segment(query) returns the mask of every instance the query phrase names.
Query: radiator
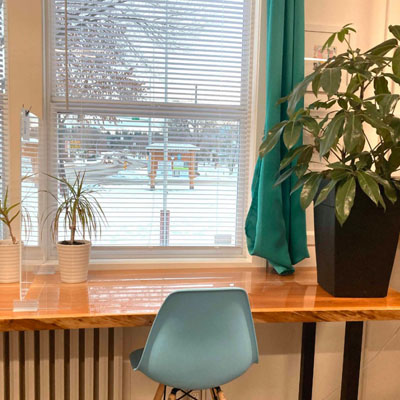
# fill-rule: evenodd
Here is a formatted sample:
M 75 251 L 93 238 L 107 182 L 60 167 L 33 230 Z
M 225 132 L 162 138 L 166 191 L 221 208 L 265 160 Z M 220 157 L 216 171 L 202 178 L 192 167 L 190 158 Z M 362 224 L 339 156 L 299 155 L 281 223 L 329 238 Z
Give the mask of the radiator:
M 16 332 L 0 333 L 0 400 L 122 400 L 123 390 L 123 328 L 98 329 Z

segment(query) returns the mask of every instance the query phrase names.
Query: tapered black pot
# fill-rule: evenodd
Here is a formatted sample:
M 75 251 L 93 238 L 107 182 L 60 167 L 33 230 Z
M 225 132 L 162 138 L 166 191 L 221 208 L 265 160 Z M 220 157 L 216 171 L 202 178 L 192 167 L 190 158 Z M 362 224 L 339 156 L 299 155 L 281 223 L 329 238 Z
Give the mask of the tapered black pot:
M 314 209 L 314 221 L 318 284 L 329 293 L 337 297 L 385 297 L 387 293 L 396 251 L 400 227 L 400 199 L 394 206 L 387 201 L 387 209 L 385 213 L 382 207 L 378 207 L 357 187 L 356 198 L 349 217 L 342 228 L 335 217 L 335 194 L 333 190 L 326 200 Z

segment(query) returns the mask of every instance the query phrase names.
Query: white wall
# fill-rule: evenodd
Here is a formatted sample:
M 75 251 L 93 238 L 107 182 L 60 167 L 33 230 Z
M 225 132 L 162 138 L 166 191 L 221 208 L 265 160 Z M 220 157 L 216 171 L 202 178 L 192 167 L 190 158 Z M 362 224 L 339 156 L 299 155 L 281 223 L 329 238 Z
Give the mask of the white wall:
M 400 1 L 396 0 L 306 0 L 306 23 L 320 25 L 342 25 L 346 23 L 353 22 L 358 32 L 356 46 L 365 50 L 386 39 L 387 35 L 385 27 L 389 24 L 400 24 Z M 360 400 L 396 400 L 400 398 L 400 383 L 397 372 L 400 366 L 400 322 L 393 321 L 391 322 L 371 322 L 365 323 L 363 364 L 361 377 Z M 337 343 L 339 339 L 339 329 L 344 330 L 344 324 L 337 324 L 338 331 L 329 333 L 326 338 L 328 343 L 336 342 L 335 350 L 328 355 L 317 354 L 317 373 L 314 388 L 314 399 L 319 400 L 335 400 L 340 398 L 339 391 L 333 392 L 330 397 L 328 387 L 332 379 L 326 363 L 330 362 L 330 367 L 337 379 L 341 372 L 341 349 L 343 345 L 341 333 L 341 343 Z M 398 252 L 391 284 L 393 288 L 400 290 L 400 252 Z M 311 207 L 307 213 L 307 222 L 309 237 L 313 237 L 313 215 Z M 313 253 L 312 246 L 309 251 Z M 335 365 L 334 358 L 338 364 Z
M 301 324 L 263 324 L 256 327 L 260 351 L 260 363 L 252 368 L 241 378 L 225 387 L 228 400 L 244 399 L 249 400 L 293 400 L 297 398 L 299 374 L 301 331 Z M 16 147 L 19 134 L 19 111 L 22 104 L 33 105 L 35 114 L 41 115 L 42 111 L 41 79 L 42 57 L 40 46 L 41 36 L 41 0 L 8 0 L 10 24 L 10 67 L 14 72 L 10 72 L 11 129 L 12 145 Z M 306 24 L 340 26 L 353 21 L 358 31 L 357 46 L 365 49 L 384 39 L 385 12 L 387 3 L 389 7 L 389 23 L 400 23 L 400 0 L 370 0 L 306 0 Z M 400 335 L 392 337 L 400 328 L 400 324 L 396 322 L 366 323 L 365 346 L 364 357 L 367 365 L 362 375 L 361 400 L 396 400 L 400 398 L 400 381 L 397 376 L 400 365 Z M 315 371 L 314 400 L 339 400 L 344 327 L 342 323 L 320 323 L 317 328 L 317 349 Z M 125 400 L 146 400 L 152 397 L 155 384 L 139 373 L 132 373 L 127 357 L 130 351 L 144 345 L 148 332 L 148 328 L 132 328 L 124 337 L 125 360 L 124 377 L 130 388 L 125 394 Z M 400 290 L 400 267 L 397 267 L 393 277 L 393 285 Z M 257 119 L 262 130 L 265 101 L 261 99 L 260 112 Z M 312 238 L 312 212 L 308 211 L 308 230 Z M 395 264 L 400 266 L 400 256 Z M 259 70 L 265 71 L 263 63 Z

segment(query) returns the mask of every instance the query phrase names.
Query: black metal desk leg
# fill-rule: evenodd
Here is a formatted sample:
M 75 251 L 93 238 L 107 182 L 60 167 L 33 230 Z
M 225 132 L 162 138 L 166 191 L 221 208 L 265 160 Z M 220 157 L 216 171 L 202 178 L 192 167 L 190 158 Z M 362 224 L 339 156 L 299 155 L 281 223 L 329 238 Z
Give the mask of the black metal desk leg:
M 313 379 L 314 365 L 315 345 L 316 327 L 316 323 L 312 322 L 313 323 L 303 323 L 302 334 L 301 364 L 300 371 L 299 399 L 300 400 L 312 400 Z
M 362 345 L 363 329 L 363 321 L 359 322 L 346 322 L 345 340 L 343 362 L 341 394 L 341 400 L 357 400 L 358 398 L 359 380 Z

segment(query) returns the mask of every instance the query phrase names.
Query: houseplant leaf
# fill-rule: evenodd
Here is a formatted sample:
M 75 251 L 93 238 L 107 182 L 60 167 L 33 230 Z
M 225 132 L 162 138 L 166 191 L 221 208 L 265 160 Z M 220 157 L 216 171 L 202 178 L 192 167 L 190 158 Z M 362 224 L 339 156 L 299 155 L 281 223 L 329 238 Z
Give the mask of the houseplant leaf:
M 295 170 L 295 167 L 291 167 L 282 173 L 278 178 L 274 184 L 274 186 L 277 186 L 283 182 L 290 177 Z
M 323 156 L 327 154 L 334 143 L 338 141 L 343 131 L 344 120 L 345 118 L 344 112 L 340 112 L 335 115 L 331 122 L 328 125 L 323 136 L 322 137 L 320 143 L 320 155 Z
M 344 144 L 347 152 L 351 153 L 355 151 L 359 152 L 363 150 L 365 142 L 364 132 L 363 131 L 361 118 L 357 114 L 353 112 L 346 113 L 346 125 L 344 131 Z
M 330 97 L 339 89 L 341 81 L 341 69 L 339 68 L 327 68 L 327 69 L 323 71 L 321 77 L 320 82 L 323 89 L 328 95 L 328 97 Z
M 282 160 L 280 164 L 280 170 L 281 170 L 285 168 L 290 165 L 291 162 L 300 154 L 306 149 L 310 146 L 308 145 L 303 145 L 296 148 L 292 148 L 285 156 Z
M 283 135 L 283 139 L 285 146 L 289 149 L 291 149 L 298 141 L 300 137 L 302 129 L 302 124 L 298 121 L 290 121 L 285 127 Z
M 321 190 L 314 205 L 315 207 L 322 203 L 328 196 L 332 190 L 333 190 L 337 183 L 337 181 L 332 180 L 331 179 L 325 187 Z
M 292 93 L 289 96 L 287 112 L 290 117 L 295 111 L 295 109 L 299 101 L 303 98 L 307 88 L 314 78 L 318 73 L 318 69 L 311 74 L 309 75 L 293 89 Z
M 383 76 L 380 76 L 374 79 L 374 84 L 375 94 L 377 95 L 382 94 L 386 94 L 390 93 L 388 87 L 388 83 L 387 79 Z
M 400 147 L 396 147 L 393 149 L 392 150 L 388 160 L 391 170 L 391 171 L 395 171 L 400 165 Z
M 375 179 L 377 183 L 381 184 L 383 186 L 385 195 L 393 204 L 397 201 L 397 192 L 394 185 L 393 185 L 387 180 L 383 178 L 374 172 L 369 170 L 368 169 L 365 173 Z
M 302 208 L 305 209 L 308 207 L 313 200 L 319 188 L 320 184 L 322 180 L 322 175 L 318 174 L 315 174 L 308 179 L 303 186 L 303 188 L 300 195 L 300 203 Z
M 399 40 L 400 40 L 400 25 L 390 25 L 389 27 L 389 31 Z
M 320 81 L 321 79 L 321 74 L 317 74 L 312 81 L 312 90 L 315 96 L 318 97 L 318 93 L 321 85 Z
M 283 131 L 288 121 L 282 121 L 282 122 L 276 125 L 270 130 L 268 134 L 264 139 L 261 145 L 259 150 L 261 158 L 262 157 L 264 157 L 269 151 L 273 149 L 278 142 Z
M 369 175 L 362 171 L 357 171 L 357 176 L 358 184 L 359 182 L 361 188 L 364 192 L 376 205 L 380 204 L 385 208 L 387 207 L 386 206 L 381 195 L 379 188 L 379 186 L 375 180 Z
M 341 225 L 343 225 L 347 219 L 350 213 L 353 206 L 356 190 L 356 185 L 355 178 L 351 175 L 348 179 L 340 183 L 338 186 L 335 199 L 335 205 L 336 215 L 338 220 Z
M 313 176 L 317 174 L 316 172 L 310 172 L 306 174 L 305 174 L 300 178 L 298 180 L 294 186 L 293 187 L 290 194 L 292 194 L 298 190 L 300 188 Z
M 395 39 L 389 39 L 372 48 L 365 53 L 367 54 L 378 55 L 383 56 L 384 55 L 397 46 L 397 40 Z
M 392 68 L 393 72 L 395 76 L 400 77 L 400 48 L 397 48 L 395 52 L 393 57 Z

